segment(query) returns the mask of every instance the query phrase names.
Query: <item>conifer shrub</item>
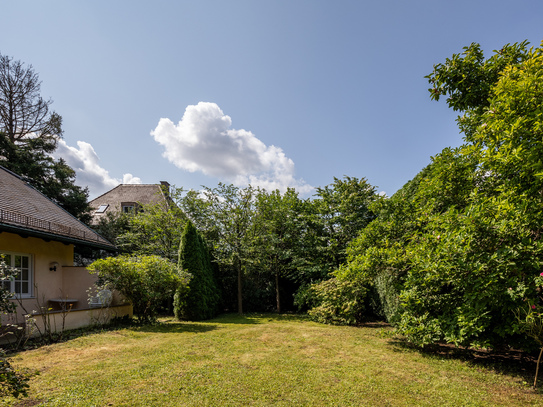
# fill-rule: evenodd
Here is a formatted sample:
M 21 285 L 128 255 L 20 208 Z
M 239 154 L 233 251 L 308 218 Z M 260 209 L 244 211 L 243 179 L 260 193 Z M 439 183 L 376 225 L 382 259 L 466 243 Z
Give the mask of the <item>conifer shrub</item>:
M 190 273 L 191 277 L 188 289 L 188 293 L 185 296 L 181 289 L 177 291 L 174 297 L 174 312 L 176 317 L 181 320 L 203 320 L 212 318 L 217 315 L 219 309 L 220 299 L 220 291 L 214 276 L 214 270 L 212 266 L 211 257 L 209 250 L 205 241 L 193 224 L 189 221 L 186 225 L 182 235 L 179 251 L 179 256 L 178 267 L 186 273 Z

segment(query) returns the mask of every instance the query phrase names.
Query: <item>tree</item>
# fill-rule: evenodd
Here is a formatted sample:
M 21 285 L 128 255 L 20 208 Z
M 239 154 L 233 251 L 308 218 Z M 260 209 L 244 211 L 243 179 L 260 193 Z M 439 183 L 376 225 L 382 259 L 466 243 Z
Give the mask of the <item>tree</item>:
M 492 94 L 492 88 L 498 81 L 505 68 L 511 66 L 518 65 L 528 57 L 528 40 L 518 43 L 505 45 L 499 50 L 494 50 L 494 55 L 485 60 L 483 52 L 479 44 L 475 43 L 463 48 L 464 52 L 446 59 L 445 63 L 436 64 L 432 73 L 426 76 L 431 86 L 429 90 L 431 99 L 438 101 L 441 96 L 447 96 L 447 105 L 455 111 L 467 112 L 463 116 L 459 116 L 458 121 L 460 128 L 464 133 L 467 141 L 471 141 L 470 137 L 477 126 L 481 111 L 489 106 Z
M 141 206 L 141 210 L 134 214 L 124 214 L 112 219 L 110 225 L 113 229 L 121 227 L 120 233 L 115 240 L 118 247 L 124 251 L 139 255 L 157 255 L 173 261 L 177 260 L 181 234 L 180 230 L 185 226 L 187 219 L 182 210 L 172 201 L 166 209 L 163 204 L 149 204 Z M 101 226 L 107 230 L 106 224 Z M 176 194 L 181 192 L 176 191 Z
M 514 313 L 528 302 L 539 307 L 541 287 L 534 283 L 540 272 L 543 249 L 542 232 L 543 216 L 541 212 L 543 186 L 541 156 L 543 90 L 540 85 L 543 79 L 543 57 L 541 48 L 526 50 L 525 43 L 505 47 L 488 60 L 479 59 L 472 65 L 480 72 L 492 64 L 502 67 L 497 74 L 490 70 L 480 81 L 490 84 L 465 88 L 457 100 L 467 102 L 456 106 L 466 111 L 459 119 L 460 128 L 464 131 L 466 144 L 455 151 L 441 154 L 434 160 L 432 172 L 419 189 L 419 216 L 425 218 L 425 226 L 408 244 L 409 269 L 400 295 L 402 305 L 400 331 L 411 340 L 423 344 L 442 340 L 459 345 L 474 345 L 492 347 L 508 345 L 529 348 L 534 344 L 526 339 Z M 452 65 L 449 71 L 441 71 L 441 80 L 450 81 L 451 89 L 464 87 L 461 77 L 456 76 Z M 432 205 L 432 191 L 443 191 L 440 206 Z M 517 57 L 510 57 L 513 50 Z M 486 97 L 474 97 L 484 93 Z
M 0 316 L 14 313 L 16 310 L 16 304 L 11 301 L 13 294 L 10 290 L 5 288 L 6 286 L 9 287 L 10 281 L 14 279 L 17 273 L 17 270 L 13 269 L 6 263 L 4 254 L 0 254 Z M 1 325 L 1 319 L 0 322 Z
M 82 188 L 75 185 L 75 173 L 63 159 L 56 160 L 51 157 L 62 134 L 62 119 L 60 115 L 50 111 L 51 100 L 45 101 L 40 94 L 41 83 L 32 66 L 25 67 L 23 63 L 0 54 L 0 164 L 19 175 L 38 190 L 85 223 L 90 222 L 87 188 Z
M 212 189 L 205 186 L 202 192 L 189 192 L 184 198 L 182 204 L 183 210 L 194 224 L 214 246 L 213 254 L 220 267 L 224 270 L 233 269 L 237 284 L 237 306 L 239 314 L 243 314 L 243 286 L 242 282 L 245 269 L 250 260 L 248 254 L 249 244 L 252 240 L 251 231 L 255 230 L 251 227 L 254 215 L 254 203 L 255 189 L 251 186 L 244 188 L 219 183 L 217 187 Z
M 271 275 L 275 288 L 276 312 L 281 312 L 280 278 L 288 278 L 299 282 L 300 278 L 298 271 L 296 259 L 300 252 L 300 246 L 303 230 L 302 210 L 303 204 L 295 190 L 289 188 L 283 195 L 278 190 L 270 192 L 262 190 L 257 192 L 255 203 L 254 241 L 250 248 L 253 266 L 259 273 Z
M 28 143 L 30 139 L 37 137 L 56 146 L 57 137 L 62 136 L 62 118 L 54 112 L 50 112 L 51 99 L 45 101 L 40 94 L 41 83 L 32 66 L 25 67 L 21 61 L 16 61 L 10 57 L 0 54 L 0 128 L 11 143 L 22 145 Z
M 542 129 L 543 107 L 543 53 L 541 48 L 527 50 L 526 42 L 506 46 L 485 61 L 477 43 L 466 48 L 464 53 L 436 66 L 429 78 L 434 87 L 430 91 L 432 99 L 447 94 L 450 107 L 463 112 L 458 120 L 466 144 L 456 149 L 445 149 L 409 183 L 391 198 L 378 202 L 371 207 L 378 217 L 349 246 L 347 264 L 334 274 L 339 281 L 362 281 L 369 287 L 375 287 L 385 315 L 408 340 L 422 345 L 444 341 L 460 346 L 479 346 L 486 347 L 519 346 L 529 349 L 535 344 L 527 339 L 514 313 L 531 303 L 537 310 L 542 304 L 539 294 L 543 288 L 538 284 L 543 250 L 543 216 L 540 209 L 543 202 Z
M 334 177 L 334 183 L 321 188 L 317 188 L 317 198 L 313 201 L 322 225 L 322 251 L 325 257 L 320 260 L 325 263 L 331 272 L 339 267 L 346 259 L 345 251 L 349 242 L 355 238 L 375 217 L 369 207 L 377 198 L 375 188 L 369 184 L 365 178 L 358 178 L 345 176 L 343 180 Z

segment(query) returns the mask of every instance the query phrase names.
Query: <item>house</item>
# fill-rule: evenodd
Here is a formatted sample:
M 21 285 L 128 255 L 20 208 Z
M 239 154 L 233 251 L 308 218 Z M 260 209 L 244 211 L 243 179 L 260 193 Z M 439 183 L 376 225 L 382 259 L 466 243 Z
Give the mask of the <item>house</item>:
M 170 183 L 162 180 L 160 184 L 121 184 L 109 191 L 90 201 L 90 205 L 92 209 L 92 224 L 98 224 L 101 218 L 106 218 L 108 214 L 115 214 L 137 212 L 142 205 L 155 204 L 163 205 L 166 210 L 170 199 L 169 194 Z
M 74 267 L 74 246 L 82 246 L 111 251 L 115 250 L 114 246 L 109 242 L 31 186 L 21 178 L 0 165 L 0 252 L 4 257 L 4 262 L 20 271 L 13 281 L 4 281 L 4 287 L 15 293 L 17 305 L 17 314 L 8 322 L 5 315 L 1 323 L 23 323 L 25 314 L 47 314 L 52 326 L 68 329 L 89 325 L 96 319 L 100 312 L 103 318 L 104 307 L 90 308 L 88 289 L 93 286 L 98 277 L 89 273 L 85 267 Z M 132 315 L 132 306 L 124 304 L 116 292 L 105 317 Z M 38 325 L 41 319 L 37 317 Z

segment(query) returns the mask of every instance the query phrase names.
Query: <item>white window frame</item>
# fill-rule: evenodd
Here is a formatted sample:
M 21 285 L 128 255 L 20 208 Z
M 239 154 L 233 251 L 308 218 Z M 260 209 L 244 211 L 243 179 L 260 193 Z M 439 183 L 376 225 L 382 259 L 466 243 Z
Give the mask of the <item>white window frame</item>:
M 14 295 L 20 298 L 33 298 L 34 274 L 33 270 L 34 268 L 33 256 L 29 253 L 13 252 L 1 251 L 0 255 L 4 255 L 4 260 L 8 266 L 19 270 L 19 274 L 16 275 L 14 280 L 5 282 L 4 283 L 9 283 L 10 287 L 10 292 L 14 293 Z M 17 283 L 19 283 L 22 291 L 23 284 L 26 283 L 28 284 L 26 292 L 16 292 Z M 18 255 L 21 259 L 21 267 L 16 267 L 16 258 Z M 28 267 L 22 267 L 23 262 L 22 258 L 28 258 Z M 28 278 L 23 280 L 22 278 L 24 269 L 26 269 Z M 9 262 L 7 261 L 6 256 L 10 256 Z
M 97 213 L 104 213 L 107 209 L 109 206 L 109 204 L 102 204 L 104 205 L 100 205 L 98 209 L 94 212 Z

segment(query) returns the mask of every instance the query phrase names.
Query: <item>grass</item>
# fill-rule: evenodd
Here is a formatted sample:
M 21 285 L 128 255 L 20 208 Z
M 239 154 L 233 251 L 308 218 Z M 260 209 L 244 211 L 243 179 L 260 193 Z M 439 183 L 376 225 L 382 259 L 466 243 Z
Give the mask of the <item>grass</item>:
M 66 342 L 20 353 L 12 357 L 16 366 L 40 371 L 31 381 L 30 398 L 21 400 L 3 399 L 0 406 L 270 406 L 543 406 L 543 395 L 529 388 L 532 371 L 525 377 L 520 373 L 503 368 L 504 364 L 493 361 L 480 364 L 444 353 L 426 354 L 410 349 L 386 335 L 386 328 L 328 326 L 306 321 L 303 317 L 271 315 L 240 316 L 230 315 L 199 323 L 165 320 L 159 325 L 127 328 L 79 337 Z

